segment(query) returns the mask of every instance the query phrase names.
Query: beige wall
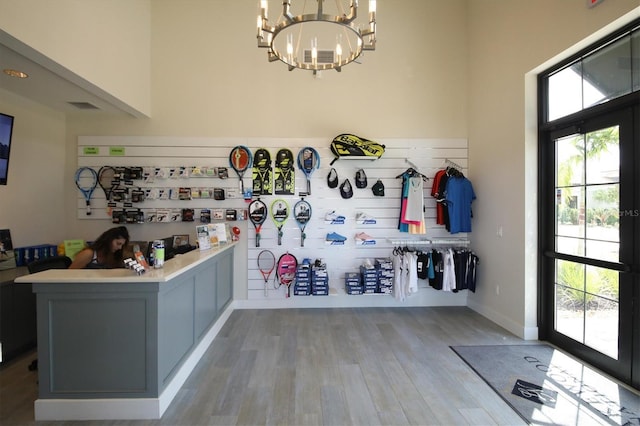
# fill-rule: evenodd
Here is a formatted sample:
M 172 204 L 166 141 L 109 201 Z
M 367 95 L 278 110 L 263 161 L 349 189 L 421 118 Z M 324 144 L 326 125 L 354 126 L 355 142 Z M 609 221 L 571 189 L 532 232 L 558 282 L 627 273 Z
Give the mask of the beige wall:
M 71 210 L 65 202 L 65 188 L 70 191 L 72 187 L 64 178 L 66 166 L 65 159 L 65 135 L 66 129 L 64 115 L 46 108 L 13 94 L 0 89 L 0 112 L 14 116 L 14 131 L 11 148 L 8 180 L 7 185 L 0 185 L 0 228 L 10 230 L 14 247 L 41 244 L 56 244 L 66 236 L 64 223 Z
M 537 239 L 536 104 L 535 73 L 527 74 L 536 69 L 541 70 L 543 64 L 550 66 L 549 60 L 567 56 L 587 44 L 585 38 L 593 39 L 592 35 L 624 14 L 626 22 L 640 15 L 637 1 L 607 1 L 589 10 L 583 0 L 547 0 L 535 1 L 484 0 L 468 2 L 469 66 L 469 154 L 474 186 L 479 197 L 474 209 L 475 219 L 473 240 L 482 262 L 479 279 L 483 284 L 469 300 L 470 306 L 517 334 L 531 338 L 537 337 L 536 311 L 537 281 L 536 271 Z M 502 238 L 497 235 L 498 227 L 502 228 Z
M 132 114 L 146 116 L 151 115 L 149 78 L 150 72 L 150 0 L 19 0 L 0 0 L 0 28 L 53 61 L 65 67 L 69 72 L 85 80 L 89 86 L 97 86 L 111 95 L 114 102 L 128 106 Z
M 476 190 L 473 243 L 481 259 L 479 292 L 469 297 L 471 306 L 520 336 L 535 336 L 535 161 L 530 160 L 536 149 L 525 136 L 527 102 L 535 104 L 535 99 L 525 99 L 525 78 L 527 73 L 637 6 L 637 1 L 609 0 L 594 9 L 586 9 L 584 0 L 542 0 L 535 2 L 520 0 L 398 0 L 378 2 L 378 46 L 376 52 L 367 52 L 360 64 L 349 65 L 342 73 L 325 72 L 315 80 L 309 72 L 287 72 L 283 65 L 266 61 L 266 52 L 255 47 L 255 17 L 258 1 L 184 0 L 154 0 L 150 2 L 151 66 L 151 119 L 68 117 L 66 132 L 65 181 L 69 188 L 75 168 L 76 143 L 78 135 L 168 135 L 230 137 L 331 137 L 346 131 L 372 138 L 469 138 L 470 177 Z M 92 238 L 107 225 L 65 215 L 65 232 L 79 238 Z M 136 240 L 156 237 L 150 229 L 142 227 L 133 229 Z M 55 194 L 64 197 L 64 206 L 75 206 L 76 194 L 71 190 Z M 497 226 L 503 227 L 503 238 L 496 237 Z

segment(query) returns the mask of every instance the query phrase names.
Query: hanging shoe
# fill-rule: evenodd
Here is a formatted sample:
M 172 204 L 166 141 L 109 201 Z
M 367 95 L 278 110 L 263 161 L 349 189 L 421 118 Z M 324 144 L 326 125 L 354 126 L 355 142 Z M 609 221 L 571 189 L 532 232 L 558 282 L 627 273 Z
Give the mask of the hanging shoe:
M 361 233 L 357 233 L 355 236 L 356 241 L 362 242 L 369 241 L 373 241 L 374 239 L 373 237 L 363 232 L 359 232 Z
M 326 236 L 326 241 L 342 242 L 346 241 L 347 238 L 335 232 L 331 232 L 333 233 L 328 233 Z
M 338 215 L 335 211 L 328 212 L 325 216 L 325 221 L 327 222 L 340 223 L 344 223 L 345 219 L 345 217 L 341 215 Z
M 377 222 L 375 218 L 370 216 L 363 212 L 358 212 L 356 215 L 356 222 L 360 224 L 376 224 Z

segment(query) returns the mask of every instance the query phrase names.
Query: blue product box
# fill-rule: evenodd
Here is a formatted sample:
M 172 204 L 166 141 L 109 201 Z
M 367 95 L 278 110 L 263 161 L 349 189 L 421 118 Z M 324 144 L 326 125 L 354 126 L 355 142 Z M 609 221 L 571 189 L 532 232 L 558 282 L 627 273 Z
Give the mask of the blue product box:
M 345 283 L 345 290 L 347 294 L 351 295 L 358 294 L 362 294 L 364 289 L 363 285 L 358 284 L 352 285 L 348 283 Z
M 312 290 L 312 295 L 317 296 L 321 295 L 324 296 L 328 296 L 329 292 L 329 287 L 327 286 L 322 286 L 324 287 L 316 288 L 314 287 Z
M 307 296 L 311 294 L 311 286 L 302 286 L 294 285 L 293 294 L 293 295 L 298 296 Z

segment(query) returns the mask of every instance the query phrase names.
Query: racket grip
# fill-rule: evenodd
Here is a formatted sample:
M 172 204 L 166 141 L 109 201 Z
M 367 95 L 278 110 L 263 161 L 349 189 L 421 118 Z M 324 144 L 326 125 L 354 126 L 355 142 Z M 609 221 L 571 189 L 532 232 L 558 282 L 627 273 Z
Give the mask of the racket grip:
M 87 200 L 86 203 L 86 215 L 91 215 L 91 212 L 90 201 Z
M 256 235 L 256 247 L 260 247 L 260 235 L 258 232 Z

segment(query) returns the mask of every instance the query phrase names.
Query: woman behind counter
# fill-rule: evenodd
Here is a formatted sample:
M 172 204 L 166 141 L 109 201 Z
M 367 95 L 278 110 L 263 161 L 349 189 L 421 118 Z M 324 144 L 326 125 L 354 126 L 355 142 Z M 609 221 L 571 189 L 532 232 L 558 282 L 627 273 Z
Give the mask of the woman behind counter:
M 129 234 L 127 228 L 122 226 L 109 229 L 102 234 L 94 241 L 90 247 L 84 249 L 76 254 L 69 269 L 107 269 L 124 267 L 123 260 L 123 248 L 129 243 Z

